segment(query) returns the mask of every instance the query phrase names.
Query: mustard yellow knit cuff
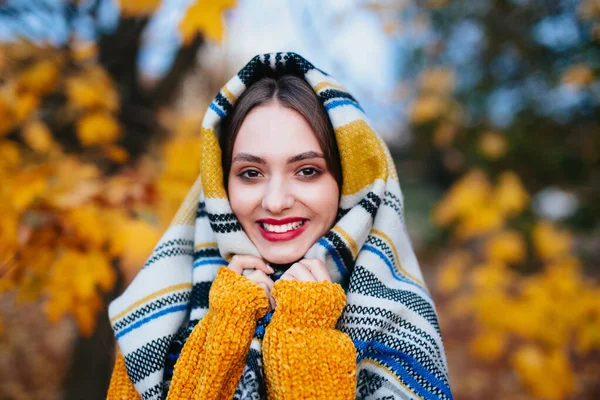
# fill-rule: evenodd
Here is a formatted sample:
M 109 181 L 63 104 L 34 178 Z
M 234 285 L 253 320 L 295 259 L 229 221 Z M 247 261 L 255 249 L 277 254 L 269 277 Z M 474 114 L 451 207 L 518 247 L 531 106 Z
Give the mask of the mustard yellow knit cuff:
M 272 322 L 292 327 L 334 328 L 337 321 L 340 316 L 345 304 L 346 297 L 342 287 L 338 284 L 325 281 L 319 282 L 305 282 L 290 280 L 279 280 L 273 286 L 272 295 L 276 301 L 276 310 L 273 316 Z
M 209 294 L 209 309 L 215 313 L 229 312 L 233 310 L 242 311 L 245 313 L 253 313 L 255 319 L 261 318 L 268 312 L 269 306 L 269 301 L 264 289 L 255 283 L 243 276 L 225 267 L 221 267 L 218 271 L 217 276 L 212 284 Z
M 275 283 L 272 293 L 277 303 L 273 317 L 266 330 L 263 342 L 263 360 L 269 400 L 350 400 L 355 398 L 356 382 L 356 351 L 353 343 L 348 335 L 334 328 L 345 304 L 345 294 L 340 285 L 329 282 L 304 282 L 283 280 Z
M 264 289 L 243 276 L 223 267 L 218 272 L 209 292 L 209 311 L 193 330 L 182 350 L 176 364 L 167 400 L 201 399 L 206 400 L 231 399 L 234 393 L 245 365 L 248 351 L 258 319 L 266 315 L 269 305 L 268 299 Z

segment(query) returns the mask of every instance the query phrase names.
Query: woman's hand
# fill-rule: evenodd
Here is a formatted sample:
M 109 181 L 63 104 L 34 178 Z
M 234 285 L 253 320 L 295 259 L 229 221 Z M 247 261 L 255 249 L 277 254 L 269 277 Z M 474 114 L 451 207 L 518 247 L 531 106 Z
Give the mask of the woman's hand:
M 315 259 L 302 259 L 290 267 L 280 278 L 282 280 L 312 281 L 316 282 L 325 281 L 332 281 L 325 265 L 321 260 Z
M 244 276 L 264 289 L 269 299 L 269 304 L 273 310 L 275 307 L 275 302 L 271 295 L 271 293 L 273 282 L 267 274 L 271 274 L 274 272 L 273 268 L 267 265 L 263 260 L 258 257 L 249 255 L 234 255 L 229 263 L 228 268 L 239 274 Z

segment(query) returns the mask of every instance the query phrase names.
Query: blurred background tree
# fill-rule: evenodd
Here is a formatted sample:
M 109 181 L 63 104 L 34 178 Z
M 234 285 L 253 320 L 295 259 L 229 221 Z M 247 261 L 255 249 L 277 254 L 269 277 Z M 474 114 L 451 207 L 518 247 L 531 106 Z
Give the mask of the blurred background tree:
M 197 174 L 200 115 L 186 116 L 171 107 L 186 73 L 196 65 L 196 56 L 205 39 L 220 40 L 222 33 L 221 12 L 235 4 L 230 1 L 191 4 L 180 23 L 182 41 L 169 71 L 158 79 L 146 79 L 139 73 L 138 56 L 150 18 L 160 1 L 121 1 L 110 28 L 102 19 L 104 1 L 74 1 L 8 2 L 0 5 L 0 17 L 22 26 L 20 36 L 4 43 L 0 49 L 0 236 L 0 292 L 4 293 L 0 317 L 0 327 L 3 331 L 0 398 L 102 398 L 105 394 L 112 363 L 114 347 L 106 314 L 106 304 L 139 270 Z M 24 321 L 18 310 L 29 310 L 28 319 L 38 319 L 40 314 L 25 303 L 37 302 L 49 322 L 62 322 L 58 329 L 45 331 L 43 323 Z M 52 40 L 34 40 L 41 23 L 54 23 L 62 34 Z M 57 337 L 61 350 L 56 352 L 51 341 L 33 338 L 24 332 L 24 325 Z M 78 335 L 63 322 L 65 317 L 76 322 L 81 337 L 75 346 L 58 337 L 75 339 Z M 60 388 L 66 378 L 65 390 L 62 397 Z M 60 359 L 57 368 L 47 368 Z
M 106 304 L 126 286 L 145 261 L 196 176 L 199 157 L 198 137 L 202 114 L 217 91 L 252 55 L 267 51 L 296 50 L 333 75 L 357 97 L 393 150 L 403 187 L 408 228 L 437 305 L 448 355 L 453 393 L 457 399 L 535 398 L 552 399 L 597 398 L 600 394 L 600 289 L 598 282 L 600 251 L 600 190 L 599 79 L 600 6 L 596 0 L 462 0 L 318 1 L 218 0 L 4 0 L 0 6 L 0 394 L 6 399 L 104 398 L 113 359 L 114 341 L 106 313 Z M 237 13 L 225 32 L 225 16 Z

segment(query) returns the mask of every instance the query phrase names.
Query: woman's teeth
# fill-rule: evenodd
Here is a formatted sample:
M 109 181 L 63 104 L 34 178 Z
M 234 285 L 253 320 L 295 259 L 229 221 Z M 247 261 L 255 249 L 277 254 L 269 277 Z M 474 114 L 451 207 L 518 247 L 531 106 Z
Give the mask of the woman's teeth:
M 265 223 L 261 223 L 263 228 L 267 231 L 272 232 L 280 233 L 284 233 L 288 231 L 297 229 L 301 227 L 304 223 L 304 221 L 299 221 L 295 222 L 283 225 L 273 225 Z

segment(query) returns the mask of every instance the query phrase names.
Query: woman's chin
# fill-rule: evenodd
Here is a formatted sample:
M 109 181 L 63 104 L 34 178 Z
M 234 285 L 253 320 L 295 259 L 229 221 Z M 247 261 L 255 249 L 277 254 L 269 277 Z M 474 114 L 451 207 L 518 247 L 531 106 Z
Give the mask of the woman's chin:
M 271 252 L 261 252 L 262 257 L 270 264 L 275 265 L 289 265 L 294 263 L 300 260 L 304 255 L 304 253 L 291 254 L 292 253 L 275 254 Z
M 301 256 L 295 257 L 263 257 L 270 265 L 275 266 L 288 266 L 298 261 L 302 258 L 302 254 Z

